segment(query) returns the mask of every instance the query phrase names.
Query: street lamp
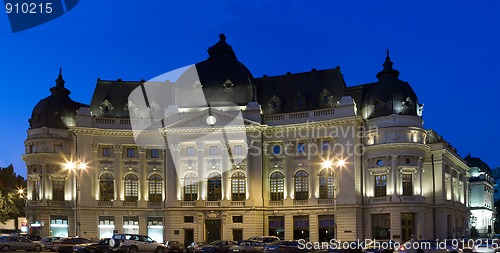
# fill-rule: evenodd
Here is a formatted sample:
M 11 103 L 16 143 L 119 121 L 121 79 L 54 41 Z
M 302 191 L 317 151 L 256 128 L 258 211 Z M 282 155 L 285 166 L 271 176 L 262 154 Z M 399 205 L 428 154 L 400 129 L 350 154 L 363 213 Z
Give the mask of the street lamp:
M 334 194 L 333 192 L 334 212 L 334 237 L 336 241 L 337 239 L 337 223 L 338 219 L 337 208 L 337 203 L 338 183 L 338 172 L 344 165 L 345 167 L 345 160 L 341 159 L 340 159 L 336 161 L 335 166 L 336 164 L 336 169 L 333 169 L 333 174 L 334 178 L 333 182 Z M 325 160 L 322 162 L 323 168 L 328 168 L 328 169 L 332 168 L 334 164 L 332 160 Z
M 75 228 L 76 234 L 79 238 L 80 234 L 80 202 L 81 188 L 80 184 L 82 173 L 86 168 L 87 167 L 85 163 L 81 162 L 76 163 L 72 161 L 68 161 L 65 165 L 66 169 L 72 172 L 75 177 L 76 185 L 76 205 L 75 224 Z M 78 174 L 77 172 L 78 169 Z

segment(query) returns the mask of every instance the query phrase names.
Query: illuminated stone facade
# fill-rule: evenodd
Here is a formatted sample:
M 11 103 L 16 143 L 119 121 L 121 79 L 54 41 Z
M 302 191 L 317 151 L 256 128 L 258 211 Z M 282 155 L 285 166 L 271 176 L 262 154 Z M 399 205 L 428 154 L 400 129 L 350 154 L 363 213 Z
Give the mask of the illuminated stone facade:
M 449 238 L 469 234 L 468 187 L 469 169 L 453 148 L 438 135 L 422 126 L 422 106 L 408 83 L 399 80 L 388 55 L 376 82 L 350 87 L 346 86 L 339 68 L 255 79 L 237 59 L 222 34 L 221 40 L 209 49 L 209 59 L 196 65 L 200 80 L 194 81 L 182 76 L 177 83 L 189 82 L 195 91 L 202 89 L 210 106 L 189 107 L 182 101 L 174 108 L 162 104 L 161 99 L 149 99 L 147 113 L 162 115 L 159 121 L 146 117 L 128 100 L 131 91 L 163 84 L 155 82 L 98 81 L 91 103 L 58 117 L 57 112 L 44 116 L 41 106 L 34 110 L 23 157 L 28 169 L 28 215 L 32 232 L 44 235 L 79 235 L 85 237 L 109 237 L 114 231 L 148 234 L 158 241 L 173 240 L 185 242 L 221 239 L 237 240 L 259 235 L 277 235 L 285 239 L 306 239 L 312 241 L 326 241 L 336 237 L 342 241 L 368 238 L 404 241 L 412 234 L 425 238 Z M 37 125 L 35 119 L 46 123 L 46 117 L 65 122 L 65 127 Z M 149 129 L 138 135 L 131 129 L 135 126 L 145 126 Z M 238 125 L 230 125 L 239 112 L 242 120 Z M 56 87 L 65 88 L 61 75 Z M 218 106 L 216 102 L 229 102 L 233 106 Z M 73 172 L 66 168 L 75 162 Z M 79 170 L 79 163 L 85 163 L 85 169 Z M 142 138 L 140 144 L 134 137 Z M 58 95 L 68 96 L 69 92 Z

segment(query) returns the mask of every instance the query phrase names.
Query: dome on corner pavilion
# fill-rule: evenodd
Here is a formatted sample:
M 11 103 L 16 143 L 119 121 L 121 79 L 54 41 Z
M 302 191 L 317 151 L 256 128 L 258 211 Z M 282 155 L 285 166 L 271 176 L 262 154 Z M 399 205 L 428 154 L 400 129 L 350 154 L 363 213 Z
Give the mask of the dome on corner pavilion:
M 380 80 L 376 83 L 375 83 L 367 93 L 362 102 L 362 111 L 364 119 L 369 119 L 386 116 L 394 114 L 401 115 L 419 116 L 419 105 L 417 95 L 408 83 L 398 79 L 400 72 L 392 68 L 393 63 L 390 59 L 388 50 L 387 52 L 387 56 L 383 65 L 384 69 L 375 76 Z
M 207 104 L 215 106 L 220 105 L 234 104 L 242 106 L 246 105 L 250 102 L 255 100 L 256 89 L 254 77 L 245 65 L 238 61 L 236 56 L 231 46 L 227 44 L 225 34 L 219 35 L 220 40 L 208 49 L 209 56 L 207 60 L 198 63 L 189 69 L 179 78 L 178 83 L 187 93 L 185 95 L 189 94 L 188 90 L 193 90 L 201 88 Z M 182 107 L 188 106 L 180 99 L 178 99 L 179 106 Z
M 44 127 L 52 128 L 65 129 L 75 124 L 76 118 L 76 111 L 81 107 L 89 107 L 87 105 L 73 101 L 69 96 L 71 92 L 64 87 L 65 82 L 62 77 L 61 69 L 59 75 L 56 81 L 56 85 L 50 89 L 51 95 L 41 100 L 33 109 L 31 118 L 29 120 L 31 130 L 32 129 Z

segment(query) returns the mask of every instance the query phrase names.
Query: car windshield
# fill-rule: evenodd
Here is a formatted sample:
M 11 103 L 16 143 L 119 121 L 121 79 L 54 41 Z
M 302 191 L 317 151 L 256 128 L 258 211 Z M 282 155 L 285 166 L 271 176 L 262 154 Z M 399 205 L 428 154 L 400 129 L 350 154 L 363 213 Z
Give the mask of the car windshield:
M 223 242 L 224 241 L 217 240 L 215 241 L 214 241 L 208 244 L 213 245 L 217 245 Z

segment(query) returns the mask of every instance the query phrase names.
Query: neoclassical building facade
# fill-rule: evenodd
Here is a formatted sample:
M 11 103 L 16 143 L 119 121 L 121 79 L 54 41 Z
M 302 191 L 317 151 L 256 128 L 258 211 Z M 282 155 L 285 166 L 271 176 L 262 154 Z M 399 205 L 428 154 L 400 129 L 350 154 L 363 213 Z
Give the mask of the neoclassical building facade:
M 423 127 L 422 107 L 408 82 L 401 81 L 388 54 L 375 82 L 348 87 L 339 68 L 257 78 L 239 61 L 222 34 L 219 41 L 208 49 L 209 59 L 188 67 L 177 80 L 127 81 L 98 80 L 89 106 L 71 100 L 61 72 L 50 95 L 35 106 L 30 121 L 24 159 L 28 169 L 27 211 L 31 232 L 47 236 L 109 237 L 115 232 L 148 234 L 157 241 L 177 240 L 185 243 L 220 239 L 237 240 L 259 235 L 276 235 L 284 239 L 306 239 L 312 241 L 371 239 L 406 241 L 412 233 L 424 239 L 460 237 L 469 233 L 469 168 L 452 147 L 436 133 Z

